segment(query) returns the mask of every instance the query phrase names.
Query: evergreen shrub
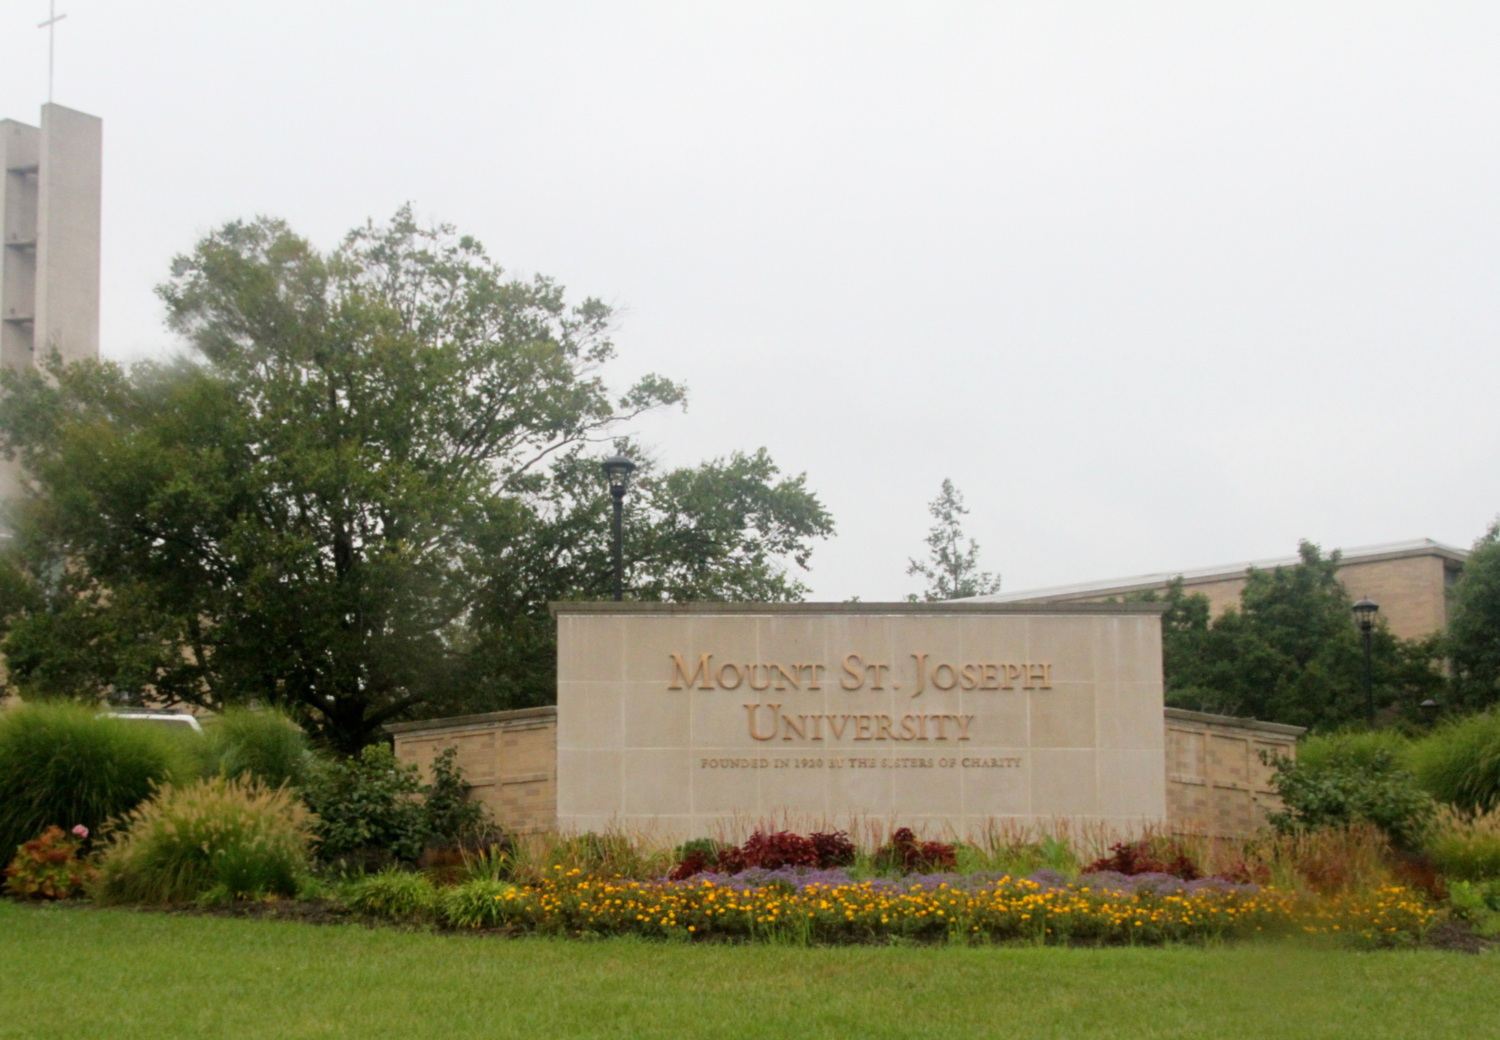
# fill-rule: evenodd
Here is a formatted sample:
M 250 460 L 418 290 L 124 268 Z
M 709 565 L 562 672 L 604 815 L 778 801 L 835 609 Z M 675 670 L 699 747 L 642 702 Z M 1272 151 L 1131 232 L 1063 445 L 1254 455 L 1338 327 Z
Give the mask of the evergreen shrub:
M 107 820 L 133 809 L 151 795 L 153 784 L 186 782 L 198 776 L 198 763 L 191 744 L 199 739 L 195 733 L 178 732 L 150 723 L 97 716 L 94 708 L 67 703 L 33 703 L 0 713 L 0 849 L 9 854 L 49 826 L 68 828 L 81 825 L 97 835 Z
M 217 777 L 180 787 L 167 786 L 124 817 L 100 861 L 97 894 L 101 902 L 162 904 L 295 895 L 310 860 L 311 822 L 306 808 L 285 788 L 269 789 L 258 781 Z

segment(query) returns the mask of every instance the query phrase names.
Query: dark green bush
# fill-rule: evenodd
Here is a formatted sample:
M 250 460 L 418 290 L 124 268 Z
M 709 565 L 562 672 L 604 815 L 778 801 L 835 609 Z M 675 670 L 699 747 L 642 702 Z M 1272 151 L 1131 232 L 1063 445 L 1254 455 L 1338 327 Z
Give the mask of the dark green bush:
M 1423 791 L 1412 774 L 1398 767 L 1389 751 L 1380 747 L 1361 762 L 1354 754 L 1331 754 L 1318 765 L 1276 758 L 1272 782 L 1283 802 L 1283 810 L 1269 815 L 1270 823 L 1283 833 L 1367 823 L 1381 829 L 1397 847 L 1410 848 L 1419 843 L 1436 809 L 1432 798 Z
M 106 820 L 135 808 L 150 795 L 153 783 L 180 782 L 197 778 L 197 763 L 191 745 L 199 736 L 144 722 L 97 717 L 94 709 L 72 704 L 51 702 L 25 705 L 0 714 L 0 847 L 6 859 L 22 843 L 40 834 L 47 826 L 57 825 L 67 830 L 81 823 L 97 836 Z
M 1453 720 L 1441 726 L 1412 747 L 1409 758 L 1412 768 L 1423 788 L 1439 801 L 1465 811 L 1486 811 L 1500 807 L 1500 713 L 1491 711 Z
M 483 804 L 469 799 L 469 790 L 457 761 L 457 750 L 451 746 L 435 757 L 432 766 L 432 782 L 426 789 L 424 804 L 428 841 L 459 847 L 477 846 L 490 837 L 493 826 Z
M 308 867 L 311 832 L 307 810 L 286 788 L 269 789 L 257 781 L 217 777 L 182 787 L 162 787 L 152 798 L 122 818 L 117 833 L 101 859 L 97 895 L 102 902 L 165 903 L 294 895 Z
M 285 715 L 273 710 L 232 709 L 208 724 L 205 731 L 209 772 L 228 777 L 253 777 L 272 787 L 287 784 L 296 787 L 305 783 L 313 764 L 313 756 L 305 733 Z
M 321 761 L 311 770 L 302 792 L 308 807 L 319 817 L 315 829 L 319 859 L 348 867 L 379 866 L 392 861 L 415 862 L 426 842 L 428 829 L 424 807 L 418 796 L 422 788 L 416 767 L 400 765 L 387 747 L 376 745 L 365 748 L 358 758 Z

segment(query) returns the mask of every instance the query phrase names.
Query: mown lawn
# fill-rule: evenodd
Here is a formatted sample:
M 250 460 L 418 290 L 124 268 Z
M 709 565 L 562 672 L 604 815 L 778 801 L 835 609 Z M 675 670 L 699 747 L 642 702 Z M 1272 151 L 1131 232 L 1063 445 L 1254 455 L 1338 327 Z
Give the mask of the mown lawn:
M 1500 1015 L 1500 959 L 1430 952 L 1360 953 L 1277 944 L 1129 949 L 855 947 L 802 949 L 761 946 L 683 946 L 619 940 L 590 942 L 472 937 L 61 907 L 35 908 L 0 902 L 0 1038 L 303 1038 L 525 1037 L 546 1040 L 586 1037 L 862 1038 L 985 1037 L 1069 1038 L 1182 1037 L 1278 1038 L 1467 1037 L 1492 1035 Z

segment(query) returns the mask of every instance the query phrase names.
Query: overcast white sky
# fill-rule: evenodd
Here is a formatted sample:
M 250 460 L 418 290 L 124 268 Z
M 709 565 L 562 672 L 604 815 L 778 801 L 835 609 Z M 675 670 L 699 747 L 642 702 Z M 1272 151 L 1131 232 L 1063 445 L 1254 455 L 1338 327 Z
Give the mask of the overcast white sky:
M 925 505 L 950 476 L 972 507 L 967 527 L 1010 590 L 1291 554 L 1303 536 L 1330 548 L 1425 537 L 1467 546 L 1500 511 L 1500 3 L 766 3 L 119 2 L 62 0 L 54 100 L 105 119 L 103 354 L 124 361 L 172 351 L 153 292 L 175 254 L 230 218 L 276 214 L 321 246 L 405 201 L 480 238 L 516 274 L 544 273 L 620 307 L 618 376 L 656 370 L 689 384 L 690 411 L 645 422 L 638 432 L 674 465 L 764 444 L 787 472 L 804 472 L 839 524 L 812 557 L 813 599 L 895 599 L 920 586 L 904 569 L 931 524 Z M 0 8 L 0 115 L 35 123 L 46 92 L 45 0 L 5 0 Z

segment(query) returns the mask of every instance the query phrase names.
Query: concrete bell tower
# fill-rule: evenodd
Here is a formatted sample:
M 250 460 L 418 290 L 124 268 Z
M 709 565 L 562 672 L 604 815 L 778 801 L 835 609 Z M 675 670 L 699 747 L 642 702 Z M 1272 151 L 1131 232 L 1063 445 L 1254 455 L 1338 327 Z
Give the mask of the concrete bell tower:
M 36 367 L 54 350 L 67 361 L 99 357 L 102 120 L 53 103 L 42 105 L 40 128 L 9 119 L 0 121 L 0 254 L 0 365 L 13 371 Z M 15 464 L 0 460 L 0 501 L 10 501 L 19 489 Z

